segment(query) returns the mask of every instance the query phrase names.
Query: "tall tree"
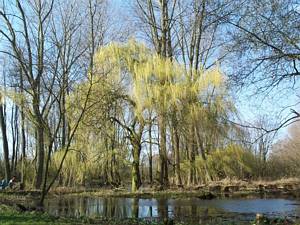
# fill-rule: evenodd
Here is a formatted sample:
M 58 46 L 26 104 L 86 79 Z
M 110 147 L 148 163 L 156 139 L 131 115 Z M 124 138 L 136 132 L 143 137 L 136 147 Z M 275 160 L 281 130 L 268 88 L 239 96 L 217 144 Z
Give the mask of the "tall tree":
M 4 106 L 2 94 L 0 94 L 0 122 L 2 137 L 2 143 L 4 156 L 5 170 L 5 177 L 6 181 L 10 180 L 11 174 L 10 164 L 9 157 L 9 149 L 7 135 L 6 129 L 6 125 L 5 108 Z
M 136 0 L 137 15 L 146 28 L 146 34 L 158 55 L 164 58 L 172 59 L 174 52 L 173 53 L 172 38 L 173 32 L 172 28 L 174 24 L 175 11 L 177 4 L 177 0 L 173 1 L 161 0 L 157 1 L 147 0 Z M 166 136 L 167 134 L 167 123 L 166 112 L 161 111 L 157 112 L 158 116 L 159 135 L 160 139 L 159 142 L 159 154 L 160 158 L 159 175 L 159 181 L 162 186 L 169 186 L 168 169 L 167 142 Z M 165 78 L 160 81 L 161 85 L 163 85 L 168 82 Z
M 46 52 L 47 47 L 46 46 L 47 41 L 45 37 L 47 30 L 47 26 L 54 4 L 54 0 L 48 3 L 42 3 L 42 1 L 38 1 L 31 5 L 26 4 L 26 9 L 24 3 L 18 0 L 14 3 L 6 2 L 2 5 L 0 13 L 1 19 L 4 27 L 0 32 L 12 49 L 1 51 L 13 57 L 19 64 L 28 85 L 26 91 L 30 93 L 32 110 L 32 116 L 36 132 L 36 143 L 37 171 L 35 185 L 36 188 L 40 188 L 43 180 L 44 164 L 44 155 L 45 157 L 44 144 L 45 114 L 50 103 L 50 98 L 46 98 L 46 102 L 42 101 L 44 90 L 42 86 L 45 80 L 45 60 L 47 55 Z M 7 7 L 8 3 L 16 10 L 20 23 L 16 24 L 11 16 L 12 14 L 7 10 L 11 10 L 11 7 Z M 31 20 L 28 14 L 33 14 L 36 20 Z M 20 29 L 24 35 L 18 34 Z

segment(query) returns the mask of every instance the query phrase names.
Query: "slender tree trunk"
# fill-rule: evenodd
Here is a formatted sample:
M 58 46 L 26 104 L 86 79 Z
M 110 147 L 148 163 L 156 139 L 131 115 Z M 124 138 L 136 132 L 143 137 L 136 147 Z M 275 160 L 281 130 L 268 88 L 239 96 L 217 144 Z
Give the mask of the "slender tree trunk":
M 152 157 L 153 159 L 152 146 L 152 124 L 150 124 L 149 127 L 149 179 L 151 186 L 153 183 L 153 161 Z
M 115 185 L 115 181 L 114 170 L 114 165 L 113 161 L 114 155 L 114 151 L 113 153 L 114 149 L 112 148 L 111 147 L 110 162 L 110 172 L 111 182 L 114 186 Z
M 176 184 L 177 186 L 181 186 L 182 184 L 182 182 L 180 170 L 180 154 L 179 150 L 180 146 L 180 141 L 178 131 L 176 126 L 174 129 L 174 143 L 175 165 L 175 170 Z
M 69 135 L 69 125 L 66 116 L 66 97 L 68 94 L 68 75 L 65 71 L 63 77 L 63 82 L 62 99 L 61 103 L 62 111 L 62 141 L 61 143 L 63 149 L 68 141 Z
M 159 155 L 160 157 L 160 170 L 159 181 L 162 186 L 167 186 L 169 185 L 168 174 L 167 152 L 166 145 L 166 123 L 165 119 L 163 115 L 159 115 L 159 123 L 160 141 Z
M 66 144 L 66 140 L 67 132 L 66 133 L 67 127 L 66 122 L 65 107 L 65 91 L 63 91 L 62 98 L 62 112 L 63 110 L 62 115 L 63 113 L 62 118 L 62 144 L 61 142 L 62 148 L 64 148 Z M 63 88 L 65 88 L 64 86 Z
M 115 145 L 116 137 L 116 133 L 115 124 L 114 127 L 114 134 L 110 140 L 111 142 L 111 150 L 110 167 L 110 173 L 112 180 L 113 185 L 116 185 L 117 183 L 117 178 L 115 172 Z
M 19 131 L 17 126 L 18 124 L 16 120 L 16 151 L 15 149 L 16 154 L 15 159 L 13 171 L 16 171 L 17 170 L 17 166 L 19 158 Z
M 19 110 L 18 106 L 14 104 L 12 108 L 11 121 L 12 140 L 12 150 L 11 169 L 11 173 L 14 174 L 15 174 L 18 160 L 18 156 L 19 140 L 19 136 L 18 121 L 19 123 L 18 114 Z
M 200 132 L 197 128 L 196 131 L 196 133 L 198 146 L 200 149 L 201 156 L 203 160 L 205 171 L 205 178 L 201 180 L 204 180 L 206 182 L 210 182 L 212 180 L 210 174 L 207 164 L 206 157 L 206 155 L 203 142 L 201 137 Z
M 48 148 L 47 156 L 46 161 L 46 165 L 45 170 L 44 177 L 42 185 L 42 191 L 40 199 L 39 206 L 43 206 L 44 200 L 46 196 L 47 192 L 47 182 L 49 166 L 50 160 L 52 149 L 52 143 L 49 143 Z M 51 138 L 52 137 L 49 137 L 49 141 Z
M 44 133 L 43 126 L 40 124 L 38 124 L 37 127 L 37 165 L 37 173 L 35 187 L 36 189 L 40 189 L 43 180 L 44 164 Z
M 26 139 L 25 122 L 24 106 L 24 102 L 22 100 L 21 107 L 21 142 L 22 160 L 21 178 L 21 182 L 23 186 L 24 189 L 25 187 L 25 172 L 26 154 Z M 22 94 L 23 92 L 23 76 L 21 72 L 20 79 L 20 86 Z
M 16 153 L 16 141 L 15 128 L 14 124 L 15 125 L 14 121 L 16 120 L 15 115 L 16 106 L 15 103 L 12 107 L 11 114 L 11 122 L 10 120 L 11 127 L 11 131 L 12 143 L 11 148 L 12 152 L 11 159 L 11 171 L 13 175 L 15 171 L 14 170 L 15 161 Z
M 109 150 L 107 137 L 106 136 L 104 141 L 105 143 L 106 155 L 105 159 L 104 172 L 104 179 L 106 184 L 110 183 L 109 182 L 108 173 L 108 162 Z
M 193 124 L 190 125 L 189 138 L 189 166 L 188 185 L 194 185 L 195 183 L 195 175 L 196 171 L 195 170 L 195 135 L 194 128 Z
M 4 109 L 2 101 L 2 97 L 0 94 L 0 122 L 2 135 L 3 151 L 4 155 L 5 171 L 5 179 L 8 181 L 10 179 L 11 175 L 9 159 L 9 150 L 7 137 L 6 128 L 5 116 Z

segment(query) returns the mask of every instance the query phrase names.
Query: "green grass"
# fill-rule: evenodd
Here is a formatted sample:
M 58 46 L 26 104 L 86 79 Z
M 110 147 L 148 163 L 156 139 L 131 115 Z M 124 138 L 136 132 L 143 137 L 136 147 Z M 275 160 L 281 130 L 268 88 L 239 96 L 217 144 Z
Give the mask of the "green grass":
M 115 219 L 103 219 L 81 218 L 77 219 L 67 218 L 58 218 L 52 217 L 46 214 L 34 213 L 6 213 L 4 214 L 0 212 L 0 224 L 5 225 L 52 225 L 56 225 L 87 224 L 110 225 L 165 225 L 168 223 L 161 222 L 149 221 L 134 219 L 125 219 L 121 220 Z M 242 225 L 237 223 L 227 223 L 204 223 L 207 225 Z M 273 224 L 282 225 L 286 223 L 266 223 L 263 225 L 268 225 Z M 174 225 L 191 225 L 193 224 L 179 223 L 174 223 Z M 243 225 L 249 224 L 256 224 L 254 223 L 243 223 Z
M 31 212 L 25 213 L 21 213 L 15 210 L 11 207 L 4 205 L 0 205 L 0 224 L 10 225 L 19 224 L 35 224 L 39 225 L 54 224 L 70 224 L 64 221 L 58 221 L 60 220 L 53 217 L 48 216 L 47 214 Z

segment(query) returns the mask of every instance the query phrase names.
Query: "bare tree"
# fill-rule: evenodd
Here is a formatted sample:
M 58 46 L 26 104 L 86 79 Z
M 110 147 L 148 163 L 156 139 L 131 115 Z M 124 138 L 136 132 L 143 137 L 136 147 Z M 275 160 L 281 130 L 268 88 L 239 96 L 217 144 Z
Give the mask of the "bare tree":
M 299 34 L 299 2 L 292 0 L 287 1 L 279 0 L 274 1 L 268 0 L 261 1 L 255 0 L 243 2 L 237 13 L 228 20 L 229 27 L 228 29 L 232 42 L 230 46 L 236 58 L 241 66 L 232 71 L 232 78 L 242 84 L 260 82 L 261 90 L 265 90 L 273 87 L 286 80 L 291 81 L 291 87 L 300 74 L 299 71 L 300 50 L 298 40 Z
M 44 132 L 46 121 L 45 117 L 47 110 L 51 104 L 50 95 L 45 96 L 44 88 L 45 76 L 47 72 L 46 62 L 47 52 L 47 40 L 45 36 L 47 33 L 47 28 L 49 21 L 50 15 L 53 9 L 54 1 L 48 2 L 37 1 L 32 5 L 27 3 L 27 7 L 25 8 L 23 3 L 18 0 L 15 3 L 3 2 L 0 13 L 3 27 L 0 31 L 1 34 L 5 39 L 10 49 L 0 51 L 9 55 L 15 59 L 19 64 L 27 84 L 25 90 L 31 98 L 31 104 L 32 110 L 30 110 L 36 130 L 36 136 L 37 142 L 36 146 L 37 164 L 37 174 L 35 184 L 36 188 L 40 188 L 43 179 L 44 163 Z M 8 11 L 12 9 L 6 5 L 9 3 L 10 6 L 14 7 L 19 16 Z M 32 20 L 28 15 L 29 13 L 35 16 L 36 20 Z M 15 18 L 11 15 L 16 15 L 19 23 L 15 23 Z M 50 90 L 54 83 L 50 82 Z

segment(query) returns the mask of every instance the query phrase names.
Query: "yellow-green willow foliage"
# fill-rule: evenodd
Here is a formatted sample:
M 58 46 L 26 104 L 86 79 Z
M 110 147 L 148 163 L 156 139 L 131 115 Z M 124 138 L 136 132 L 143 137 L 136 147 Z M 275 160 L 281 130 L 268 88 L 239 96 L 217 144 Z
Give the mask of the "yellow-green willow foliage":
M 206 164 L 207 168 L 203 167 L 204 163 L 202 158 L 198 157 L 196 158 L 197 172 L 200 176 L 198 177 L 205 177 L 206 171 L 208 169 L 212 180 L 218 180 L 226 178 L 237 179 L 249 178 L 255 172 L 256 166 L 256 159 L 252 152 L 248 150 L 242 148 L 240 145 L 231 144 L 222 149 L 218 149 L 214 151 L 208 155 Z
M 181 107 L 185 107 L 180 102 L 189 96 L 196 96 L 200 98 L 210 88 L 218 87 L 223 84 L 224 78 L 218 69 L 204 70 L 194 71 L 195 77 L 193 80 L 188 76 L 189 72 L 180 63 L 163 58 L 157 54 L 152 52 L 143 45 L 131 40 L 128 44 L 121 44 L 113 43 L 108 46 L 104 47 L 96 54 L 95 59 L 96 68 L 99 68 L 101 73 L 110 73 L 116 80 L 121 80 L 124 73 L 129 73 L 132 83 L 132 87 L 129 94 L 135 103 L 137 115 L 141 115 L 145 108 L 153 108 L 156 110 L 166 112 L 173 103 Z M 193 110 L 194 106 L 190 106 L 193 113 L 199 113 L 198 109 Z
M 66 110 L 70 128 L 71 131 L 77 123 L 77 119 L 85 106 L 87 108 L 84 112 L 84 118 L 89 118 L 91 119 L 98 114 L 102 115 L 104 120 L 105 115 L 100 113 L 106 109 L 114 97 L 114 94 L 118 92 L 114 89 L 119 89 L 114 83 L 113 85 L 111 80 L 104 76 L 94 76 L 88 80 L 77 85 L 71 95 L 69 95 L 67 99 Z M 99 109 L 103 109 L 102 111 Z
M 115 130 L 109 119 L 111 111 L 111 103 L 114 102 L 118 95 L 122 95 L 122 91 L 119 88 L 118 84 L 114 83 L 112 78 L 102 73 L 78 85 L 72 94 L 68 97 L 67 104 L 67 116 L 71 132 L 76 123 L 77 119 L 85 104 L 86 104 L 86 110 L 77 130 L 70 148 L 71 150 L 68 154 L 62 170 L 63 177 L 68 179 L 63 181 L 68 185 L 75 184 L 83 184 L 96 178 L 100 179 L 104 183 L 111 182 L 115 179 L 114 175 L 126 167 L 128 163 L 127 158 L 127 150 L 118 145 L 113 148 L 107 146 L 111 141 L 109 137 L 112 137 Z M 62 153 L 57 152 L 54 156 L 54 163 L 58 164 Z M 112 159 L 118 165 L 111 165 Z M 110 174 L 111 170 L 115 174 Z M 107 178 L 103 177 L 110 176 Z
M 115 177 L 110 177 L 115 175 L 115 170 L 128 170 L 128 164 L 126 157 L 127 152 L 123 149 L 117 148 L 108 150 L 104 144 L 104 140 L 95 135 L 95 134 L 90 127 L 82 127 L 78 131 L 76 138 L 66 158 L 61 172 L 62 184 L 66 186 L 87 185 L 93 181 L 93 180 L 97 179 L 97 182 L 107 183 L 112 183 L 115 181 Z M 58 167 L 62 157 L 65 151 L 58 151 L 54 153 L 52 163 L 52 169 L 55 171 Z M 117 167 L 111 168 L 111 162 L 113 156 L 114 160 L 118 163 Z M 113 175 L 109 172 L 114 171 Z
M 223 147 L 227 143 L 226 138 L 230 132 L 231 126 L 232 125 L 225 120 L 232 115 L 236 115 L 237 112 L 235 107 L 230 99 L 228 99 L 228 95 L 226 91 L 221 89 L 220 93 L 215 93 L 215 97 L 209 96 L 203 97 L 205 104 L 201 103 L 193 103 L 194 109 L 190 112 L 192 113 L 190 122 L 195 124 L 195 126 L 198 132 L 198 136 L 202 141 L 204 146 L 207 153 L 219 147 Z

